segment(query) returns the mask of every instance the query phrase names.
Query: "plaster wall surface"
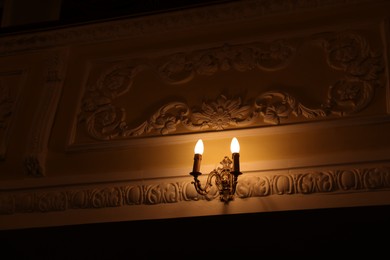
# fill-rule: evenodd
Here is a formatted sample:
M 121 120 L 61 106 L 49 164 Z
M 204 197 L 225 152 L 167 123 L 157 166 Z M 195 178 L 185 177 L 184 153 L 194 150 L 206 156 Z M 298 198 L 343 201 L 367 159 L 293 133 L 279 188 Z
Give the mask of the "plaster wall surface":
M 389 39 L 389 1 L 309 1 L 303 2 L 279 1 L 268 4 L 263 1 L 247 0 L 146 16 L 4 35 L 0 38 L 0 229 L 10 229 L 91 223 L 296 210 L 383 205 L 390 204 L 390 190 Z M 189 173 L 192 169 L 194 144 L 201 138 L 205 145 L 201 168 L 203 184 L 209 172 L 218 167 L 224 156 L 230 157 L 230 139 L 237 136 L 241 147 L 240 154 L 241 172 L 234 200 L 223 204 L 215 187 L 205 196 L 196 193 Z

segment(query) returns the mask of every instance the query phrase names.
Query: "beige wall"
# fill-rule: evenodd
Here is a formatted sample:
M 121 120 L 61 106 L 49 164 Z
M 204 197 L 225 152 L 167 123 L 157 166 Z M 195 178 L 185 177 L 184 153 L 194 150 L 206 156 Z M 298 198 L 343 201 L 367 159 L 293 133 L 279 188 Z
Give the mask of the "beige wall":
M 389 1 L 355 1 L 351 4 L 334 4 L 318 2 L 314 5 L 281 1 L 274 5 L 267 5 L 260 1 L 241 1 L 232 3 L 157 15 L 39 32 L 3 36 L 0 45 L 0 109 L 1 113 L 0 138 L 0 225 L 2 229 L 101 222 L 288 210 L 389 204 L 390 164 L 388 59 L 389 39 L 388 15 Z M 194 144 L 201 137 L 205 145 L 201 169 L 203 184 L 207 174 L 217 167 L 225 155 L 230 156 L 230 139 L 235 136 L 240 141 L 241 174 L 239 178 L 235 199 L 226 204 L 220 201 L 215 188 L 206 196 L 198 195 L 191 182 Z

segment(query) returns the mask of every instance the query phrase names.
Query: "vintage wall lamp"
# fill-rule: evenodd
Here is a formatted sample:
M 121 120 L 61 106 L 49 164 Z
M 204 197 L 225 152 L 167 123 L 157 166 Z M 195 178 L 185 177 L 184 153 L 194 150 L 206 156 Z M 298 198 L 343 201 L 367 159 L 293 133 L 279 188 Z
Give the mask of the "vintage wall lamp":
M 209 173 L 205 186 L 203 188 L 197 177 L 202 174 L 200 171 L 200 165 L 204 148 L 202 140 L 200 138 L 196 143 L 194 151 L 195 151 L 193 169 L 190 173 L 194 178 L 193 183 L 197 192 L 202 195 L 208 194 L 212 185 L 212 180 L 215 179 L 215 184 L 219 191 L 221 201 L 228 202 L 233 199 L 235 194 L 238 176 L 242 174 L 240 171 L 239 159 L 239 155 L 240 147 L 237 138 L 234 137 L 231 142 L 232 160 L 226 155 L 220 163 L 223 166 L 215 169 Z

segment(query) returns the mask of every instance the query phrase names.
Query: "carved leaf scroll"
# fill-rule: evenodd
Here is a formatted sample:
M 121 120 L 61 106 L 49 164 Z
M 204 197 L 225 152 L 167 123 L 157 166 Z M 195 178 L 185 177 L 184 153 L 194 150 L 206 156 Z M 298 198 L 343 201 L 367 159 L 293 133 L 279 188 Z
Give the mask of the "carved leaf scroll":
M 158 74 L 164 82 L 172 84 L 180 84 L 188 82 L 197 75 L 203 75 L 210 76 L 220 71 L 225 71 L 233 69 L 241 72 L 251 70 L 256 68 L 262 70 L 269 71 L 273 71 L 281 69 L 287 66 L 291 61 L 296 51 L 292 45 L 284 41 L 276 41 L 268 44 L 260 43 L 234 46 L 226 45 L 221 47 L 187 53 L 180 53 L 169 56 L 166 62 L 157 68 Z
M 359 35 L 351 33 L 345 33 L 339 34 L 333 37 L 321 38 L 319 41 L 326 54 L 326 60 L 329 66 L 334 69 L 344 71 L 345 73 L 344 77 L 329 87 L 328 92 L 328 97 L 325 106 L 335 114 L 342 116 L 346 114 L 355 113 L 365 108 L 372 99 L 376 87 L 382 86 L 380 78 L 384 71 L 384 60 L 380 53 L 372 51 L 364 38 Z
M 151 184 L 121 184 L 110 183 L 97 187 L 92 184 L 88 187 L 71 186 L 65 187 L 61 190 L 43 189 L 32 189 L 28 191 L 6 191 L 0 192 L 0 215 L 5 215 L 40 212 L 44 213 L 77 209 L 90 209 L 116 207 L 124 207 L 138 205 L 152 205 L 174 203 L 197 200 L 204 200 L 211 201 L 218 198 L 218 191 L 214 186 L 206 196 L 197 194 L 191 182 L 158 182 Z M 314 170 L 306 170 L 299 173 L 277 174 L 263 174 L 239 177 L 235 195 L 237 199 L 245 199 L 257 197 L 282 196 L 290 196 L 297 195 L 301 196 L 322 195 L 338 195 L 367 192 L 386 191 L 390 190 L 390 168 L 384 165 L 383 167 L 365 168 L 331 169 L 318 171 Z
M 363 37 L 353 33 L 340 33 L 338 34 L 325 34 L 315 38 L 315 42 L 323 48 L 328 65 L 333 69 L 343 71 L 345 75 L 328 87 L 328 94 L 323 103 L 315 108 L 310 108 L 304 105 L 293 96 L 285 91 L 273 90 L 261 93 L 252 100 L 244 100 L 240 97 L 229 97 L 223 94 L 212 100 L 205 100 L 200 107 L 193 107 L 183 102 L 171 102 L 162 106 L 146 120 L 134 128 L 132 123 L 126 122 L 126 112 L 124 108 L 115 106 L 114 100 L 129 91 L 132 86 L 134 77 L 149 67 L 144 64 L 136 65 L 119 65 L 110 69 L 99 78 L 85 93 L 79 117 L 79 122 L 85 122 L 86 129 L 89 136 L 99 140 L 104 140 L 179 133 L 178 128 L 190 131 L 201 131 L 220 130 L 250 126 L 259 126 L 263 124 L 279 124 L 293 116 L 310 120 L 332 116 L 344 116 L 361 111 L 371 102 L 375 89 L 384 83 L 380 80 L 384 70 L 383 57 L 379 53 L 372 51 Z M 162 64 L 155 69 L 163 81 L 172 84 L 184 84 L 198 75 L 210 76 L 219 71 L 228 70 L 244 71 L 253 69 L 270 70 L 277 70 L 285 67 L 291 62 L 296 49 L 284 41 L 276 41 L 268 44 L 260 43 L 233 46 L 225 45 L 221 47 L 184 53 L 179 53 L 168 56 Z

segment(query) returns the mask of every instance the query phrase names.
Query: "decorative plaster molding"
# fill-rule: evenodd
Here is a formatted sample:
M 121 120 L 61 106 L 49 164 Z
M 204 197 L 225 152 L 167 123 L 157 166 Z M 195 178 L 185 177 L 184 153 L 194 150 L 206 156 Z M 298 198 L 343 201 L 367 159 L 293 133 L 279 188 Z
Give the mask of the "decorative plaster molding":
M 8 142 L 13 120 L 14 120 L 18 102 L 20 98 L 21 84 L 19 83 L 13 83 L 7 82 L 6 77 L 17 77 L 21 79 L 24 72 L 21 69 L 16 71 L 8 71 L 0 72 L 0 161 L 5 159 Z
M 187 53 L 177 53 L 164 57 L 164 62 L 156 69 L 158 74 L 165 83 L 172 84 L 180 84 L 187 83 L 197 75 L 211 76 L 220 71 L 235 70 L 241 72 L 257 69 L 264 71 L 275 71 L 280 70 L 288 66 L 291 62 L 296 52 L 296 48 L 289 41 L 277 40 L 272 42 L 258 42 L 239 45 L 232 45 L 226 44 L 220 47 L 194 51 Z
M 46 79 L 44 91 L 41 96 L 40 102 L 37 109 L 33 123 L 31 127 L 29 142 L 26 146 L 26 154 L 24 160 L 24 167 L 27 175 L 37 177 L 41 177 L 45 175 L 46 158 L 47 154 L 47 148 L 52 127 L 59 100 L 61 95 L 63 83 L 65 77 L 66 65 L 66 61 L 68 54 L 68 50 L 58 50 L 49 57 L 46 61 L 46 67 L 45 72 Z
M 278 14 L 314 10 L 324 8 L 334 7 L 347 8 L 355 4 L 364 3 L 372 3 L 372 1 L 366 0 L 331 1 L 327 0 L 294 1 L 286 0 L 274 1 L 252 0 L 247 0 L 199 8 L 185 10 L 157 15 L 153 15 L 139 18 L 133 17 L 116 21 L 112 21 L 86 25 L 79 25 L 75 27 L 67 28 L 55 28 L 47 31 L 27 33 L 5 36 L 0 43 L 0 55 L 8 54 L 13 52 L 67 45 L 74 43 L 81 44 L 79 43 L 124 39 L 164 32 L 170 32 L 183 29 L 187 30 L 192 27 L 201 26 L 207 26 L 213 23 L 234 23 L 238 21 L 246 21 L 265 16 L 270 16 Z
M 20 191 L 0 191 L 0 215 L 33 213 L 34 212 L 44 212 L 65 211 L 75 209 L 89 209 L 132 206 L 137 205 L 150 205 L 205 200 L 211 201 L 219 198 L 219 192 L 214 186 L 206 196 L 199 195 L 189 181 L 174 181 L 140 185 L 128 185 L 108 184 L 96 186 L 89 188 L 74 186 L 74 187 L 50 189 L 50 188 L 31 189 Z M 390 168 L 386 166 L 378 167 L 368 168 L 351 168 L 320 170 L 304 170 L 295 173 L 277 174 L 267 173 L 244 175 L 239 177 L 236 194 L 236 199 L 246 199 L 256 197 L 305 195 L 306 196 L 331 194 L 340 195 L 348 193 L 359 193 L 388 190 L 390 189 Z
M 192 107 L 183 102 L 171 102 L 162 106 L 151 116 L 138 126 L 132 128 L 133 123 L 126 122 L 126 110 L 115 105 L 114 100 L 131 89 L 135 77 L 151 65 L 147 64 L 133 65 L 134 61 L 128 63 L 116 65 L 102 74 L 95 84 L 87 89 L 84 95 L 79 115 L 79 124 L 84 123 L 89 136 L 98 140 L 126 139 L 141 136 L 152 136 L 179 133 L 178 127 L 183 128 L 185 132 L 193 131 L 220 130 L 259 126 L 266 124 L 280 124 L 289 120 L 293 116 L 311 120 L 316 118 L 335 117 L 342 117 L 365 109 L 371 101 L 376 89 L 384 84 L 381 78 L 384 71 L 383 55 L 370 49 L 369 45 L 363 37 L 355 33 L 349 32 L 320 34 L 314 37 L 314 43 L 319 45 L 324 50 L 327 63 L 332 69 L 344 72 L 344 76 L 328 87 L 328 95 L 317 108 L 309 108 L 285 91 L 273 90 L 260 94 L 252 100 L 243 100 L 239 97 L 231 98 L 224 95 L 217 97 L 215 101 L 204 101 L 200 108 Z M 163 81 L 172 84 L 185 84 L 197 75 L 214 75 L 217 71 L 230 70 L 244 71 L 253 69 L 268 70 L 277 70 L 283 68 L 289 64 L 293 58 L 296 48 L 286 41 L 278 41 L 270 43 L 255 43 L 231 46 L 226 45 L 216 48 L 195 51 L 188 53 L 178 53 L 165 57 L 165 62 L 155 68 Z M 259 122 L 262 116 L 263 123 Z

